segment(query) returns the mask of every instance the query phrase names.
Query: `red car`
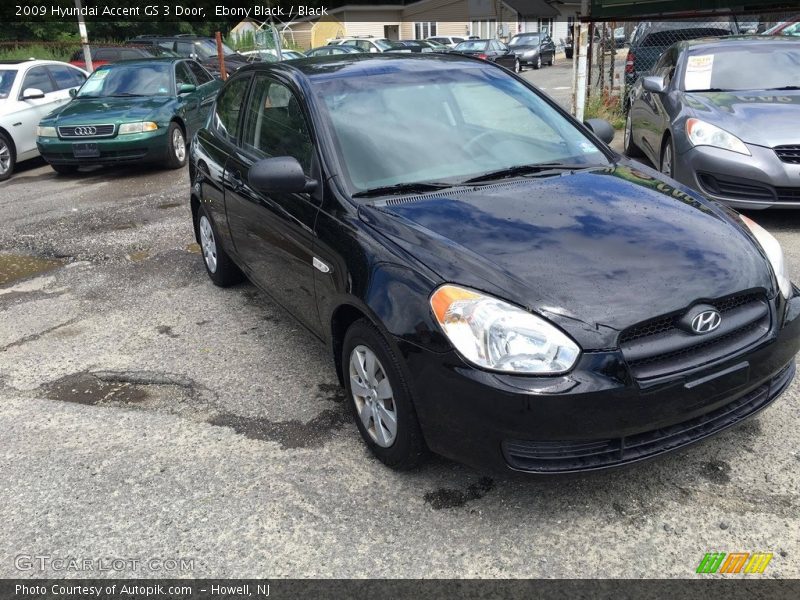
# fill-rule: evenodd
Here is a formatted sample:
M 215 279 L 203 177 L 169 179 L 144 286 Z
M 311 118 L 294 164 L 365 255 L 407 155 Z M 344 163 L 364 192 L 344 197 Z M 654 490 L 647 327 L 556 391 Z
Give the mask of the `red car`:
M 125 60 L 136 60 L 144 58 L 171 56 L 175 54 L 158 47 L 148 46 L 98 46 L 90 45 L 90 50 L 92 61 L 92 65 L 95 69 L 100 66 Z M 87 70 L 83 49 L 73 53 L 69 63 L 82 69 Z

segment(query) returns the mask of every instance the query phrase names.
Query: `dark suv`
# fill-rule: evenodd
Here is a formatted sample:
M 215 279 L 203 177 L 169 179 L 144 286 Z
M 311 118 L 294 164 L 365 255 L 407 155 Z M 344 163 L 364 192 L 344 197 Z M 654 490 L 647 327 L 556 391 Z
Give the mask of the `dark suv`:
M 176 35 L 178 36 L 139 36 L 126 42 L 126 44 L 141 46 L 153 45 L 172 52 L 182 57 L 195 59 L 215 75 L 219 75 L 220 71 L 216 41 L 210 37 Z M 238 53 L 223 43 L 223 50 L 226 70 L 229 75 L 250 62 L 246 57 Z
M 632 36 L 625 64 L 625 77 L 626 91 L 630 89 L 640 76 L 652 68 L 666 49 L 678 41 L 694 39 L 705 37 L 714 37 L 730 35 L 739 33 L 734 19 L 723 19 L 721 20 L 646 22 L 642 22 L 636 28 Z M 627 110 L 628 104 L 626 93 L 625 109 Z

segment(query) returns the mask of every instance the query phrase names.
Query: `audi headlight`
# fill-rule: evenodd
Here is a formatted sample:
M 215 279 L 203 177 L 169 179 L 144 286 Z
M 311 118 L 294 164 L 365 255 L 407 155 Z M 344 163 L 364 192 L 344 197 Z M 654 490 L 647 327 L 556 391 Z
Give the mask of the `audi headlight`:
M 36 133 L 37 137 L 57 137 L 56 127 L 37 126 Z
M 158 129 L 158 125 L 154 122 L 134 122 L 132 123 L 124 123 L 119 126 L 119 135 L 154 131 Z
M 740 218 L 749 229 L 759 243 L 770 263 L 778 283 L 779 288 L 783 296 L 788 299 L 792 292 L 792 286 L 787 271 L 783 251 L 777 239 L 750 218 L 740 214 Z
M 431 295 L 430 303 L 436 319 L 450 341 L 461 355 L 468 361 L 478 367 L 506 372 L 553 375 L 566 372 L 574 366 L 580 354 L 579 346 L 564 333 L 542 318 L 499 299 L 459 286 L 447 284 L 440 287 Z
M 751 155 L 744 142 L 732 134 L 714 125 L 695 118 L 691 118 L 686 120 L 686 130 L 689 141 L 695 146 L 710 146 L 735 152 L 746 155 Z

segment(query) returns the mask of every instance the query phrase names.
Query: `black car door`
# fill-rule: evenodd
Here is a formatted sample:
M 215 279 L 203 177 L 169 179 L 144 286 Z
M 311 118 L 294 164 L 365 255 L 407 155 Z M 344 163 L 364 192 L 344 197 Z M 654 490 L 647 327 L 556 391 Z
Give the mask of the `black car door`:
M 319 165 L 315 152 L 308 123 L 297 95 L 285 84 L 266 74 L 256 74 L 246 107 L 239 147 L 228 158 L 225 175 L 225 200 L 229 224 L 235 248 L 250 277 L 314 332 L 321 332 L 315 297 L 312 267 L 315 220 L 322 200 L 320 185 L 315 193 L 263 193 L 252 188 L 248 182 L 248 171 L 257 160 L 273 157 L 292 156 L 298 160 L 309 177 L 318 176 Z

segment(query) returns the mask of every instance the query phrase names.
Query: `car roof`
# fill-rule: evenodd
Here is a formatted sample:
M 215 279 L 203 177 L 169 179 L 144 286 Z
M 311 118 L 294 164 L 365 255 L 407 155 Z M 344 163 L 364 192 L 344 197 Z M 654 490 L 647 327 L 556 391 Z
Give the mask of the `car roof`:
M 440 70 L 444 72 L 460 66 L 468 68 L 501 68 L 491 63 L 463 55 L 443 53 L 358 53 L 299 58 L 288 62 L 266 63 L 252 63 L 238 70 L 236 74 L 257 71 L 278 71 L 290 77 L 312 80 L 346 76 L 361 76 L 394 72 L 432 71 Z M 333 70 L 332 65 L 337 65 Z
M 63 61 L 40 59 L 7 59 L 5 60 L 0 60 L 0 65 L 7 67 L 19 67 L 41 65 L 65 65 L 76 68 L 68 63 Z
M 119 65 L 131 66 L 142 65 L 150 65 L 156 63 L 172 63 L 190 60 L 184 57 L 155 57 L 151 58 L 146 58 L 125 60 L 105 65 L 98 68 L 112 68 Z
M 793 41 L 796 46 L 800 47 L 800 40 L 790 36 L 737 35 L 721 37 L 700 38 L 682 41 L 676 45 L 682 50 L 690 48 L 700 48 L 710 50 L 717 48 L 722 48 L 730 46 L 743 45 L 749 46 L 756 45 L 791 44 Z

